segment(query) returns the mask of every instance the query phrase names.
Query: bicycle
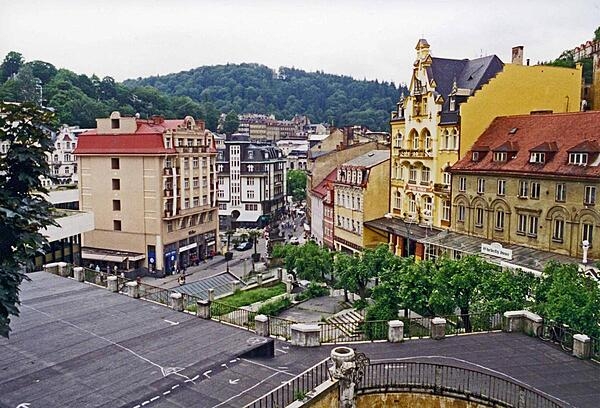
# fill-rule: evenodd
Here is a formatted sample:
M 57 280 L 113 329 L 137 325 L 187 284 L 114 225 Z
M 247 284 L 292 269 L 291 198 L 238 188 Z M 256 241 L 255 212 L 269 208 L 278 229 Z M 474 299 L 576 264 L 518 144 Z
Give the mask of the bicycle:
M 537 330 L 537 337 L 544 341 L 550 341 L 559 344 L 563 350 L 567 351 L 571 351 L 573 347 L 573 334 L 568 325 L 560 325 L 555 322 L 549 322 L 546 324 L 542 324 Z

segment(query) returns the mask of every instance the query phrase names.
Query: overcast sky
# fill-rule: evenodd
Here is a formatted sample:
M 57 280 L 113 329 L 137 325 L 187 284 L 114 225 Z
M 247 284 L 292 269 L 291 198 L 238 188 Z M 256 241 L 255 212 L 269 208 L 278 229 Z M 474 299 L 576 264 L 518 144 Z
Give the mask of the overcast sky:
M 496 53 L 504 62 L 510 62 L 511 46 L 523 45 L 525 57 L 534 63 L 555 58 L 563 51 L 592 38 L 594 30 L 600 25 L 600 0 L 557 1 L 553 0 L 455 1 L 413 1 L 389 0 L 351 1 L 331 0 L 327 1 L 181 0 L 0 0 L 0 59 L 10 50 L 21 52 L 27 61 L 38 59 L 80 73 L 112 76 L 117 80 L 183 71 L 200 66 L 229 63 L 256 62 L 270 67 L 291 66 L 309 71 L 321 70 L 330 73 L 348 75 L 358 79 L 378 79 L 397 83 L 409 81 L 417 39 L 427 38 L 434 56 L 452 58 L 472 58 Z

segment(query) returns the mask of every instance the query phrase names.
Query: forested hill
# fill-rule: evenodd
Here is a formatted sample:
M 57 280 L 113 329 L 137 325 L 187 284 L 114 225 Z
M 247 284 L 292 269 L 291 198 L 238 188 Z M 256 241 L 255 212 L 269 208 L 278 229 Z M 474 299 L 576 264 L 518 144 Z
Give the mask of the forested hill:
M 299 69 L 282 67 L 277 71 L 259 64 L 226 64 L 228 65 L 207 66 L 172 74 L 127 80 L 123 83 L 130 87 L 151 86 L 169 95 L 187 96 L 202 104 L 211 102 L 219 112 L 254 113 L 274 114 L 278 119 L 289 119 L 296 114 L 307 114 L 313 123 L 326 122 L 337 126 L 352 125 L 364 125 L 373 130 L 389 130 L 389 112 L 393 110 L 399 98 L 401 90 L 392 83 L 375 81 L 357 80 L 347 76 L 326 74 L 322 72 L 310 73 Z

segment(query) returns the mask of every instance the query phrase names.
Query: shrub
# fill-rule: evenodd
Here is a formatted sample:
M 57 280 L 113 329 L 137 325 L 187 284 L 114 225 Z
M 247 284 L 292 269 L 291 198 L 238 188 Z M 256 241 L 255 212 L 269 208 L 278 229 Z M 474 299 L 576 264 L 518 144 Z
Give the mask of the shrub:
M 307 288 L 297 296 L 297 300 L 301 301 L 309 299 L 328 295 L 330 290 L 326 287 L 320 285 L 315 282 L 310 282 Z
M 283 311 L 291 306 L 291 301 L 289 297 L 283 297 L 274 301 L 268 302 L 264 304 L 258 309 L 258 313 L 270 316 L 276 316 Z

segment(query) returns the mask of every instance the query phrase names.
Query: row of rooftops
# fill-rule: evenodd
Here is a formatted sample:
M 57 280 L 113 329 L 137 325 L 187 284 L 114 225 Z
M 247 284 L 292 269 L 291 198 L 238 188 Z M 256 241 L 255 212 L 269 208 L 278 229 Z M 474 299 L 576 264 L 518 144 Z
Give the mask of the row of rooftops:
M 546 175 L 572 177 L 600 177 L 600 111 L 551 114 L 537 114 L 497 117 L 476 141 L 472 147 L 449 171 L 456 173 L 465 172 L 508 172 L 524 174 Z

